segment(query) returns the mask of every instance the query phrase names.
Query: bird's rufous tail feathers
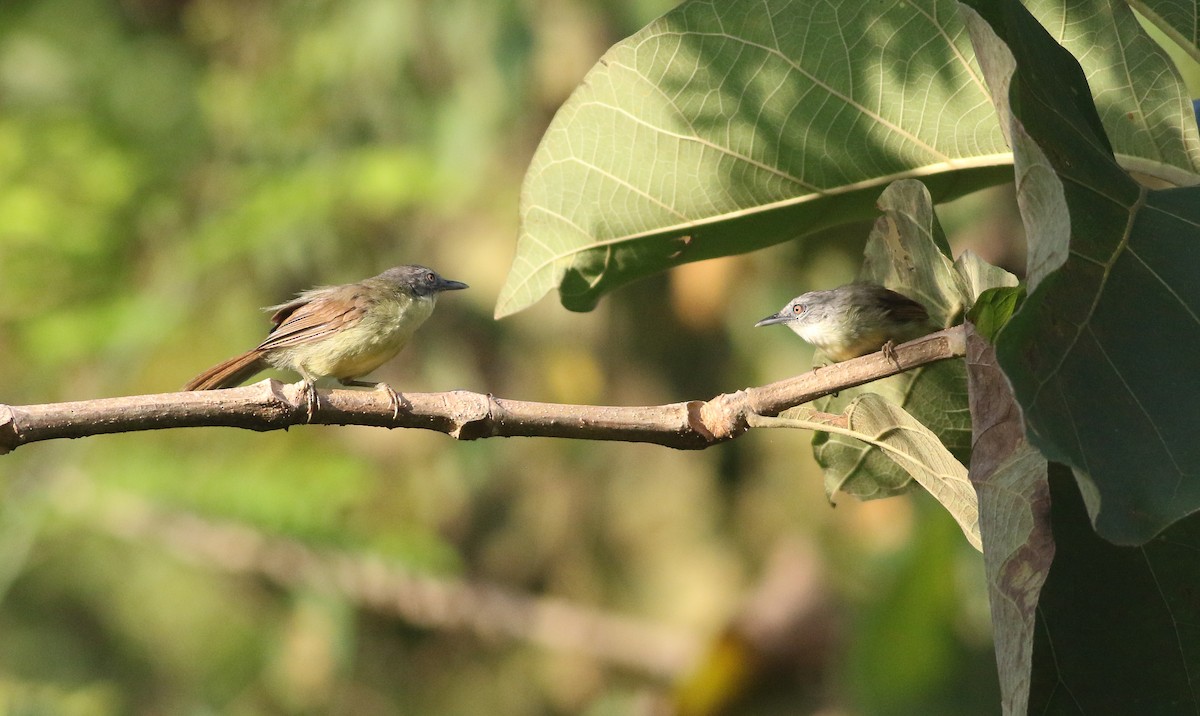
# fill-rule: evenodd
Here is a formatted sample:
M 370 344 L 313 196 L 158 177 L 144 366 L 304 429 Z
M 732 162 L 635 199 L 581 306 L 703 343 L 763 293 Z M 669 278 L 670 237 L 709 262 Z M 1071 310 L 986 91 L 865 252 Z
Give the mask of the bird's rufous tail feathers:
M 263 352 L 256 349 L 229 359 L 205 371 L 188 382 L 184 387 L 185 391 L 217 389 L 235 387 L 241 384 L 254 375 L 268 367 L 263 357 Z

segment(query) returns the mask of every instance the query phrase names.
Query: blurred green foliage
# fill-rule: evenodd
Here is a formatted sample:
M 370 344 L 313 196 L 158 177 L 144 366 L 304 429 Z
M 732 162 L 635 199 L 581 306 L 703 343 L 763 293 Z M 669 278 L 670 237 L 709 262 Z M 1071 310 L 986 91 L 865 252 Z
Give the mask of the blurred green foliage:
M 840 284 L 856 273 L 859 260 L 837 236 L 692 266 L 626 287 L 591 314 L 569 314 L 548 301 L 498 324 L 490 316 L 514 249 L 519 179 L 553 111 L 605 49 L 670 7 L 668 0 L 318 0 L 302 3 L 230 0 L 6 0 L 0 14 L 0 402 L 19 404 L 174 390 L 201 369 L 258 342 L 267 324 L 257 309 L 313 285 L 354 280 L 399 263 L 424 262 L 473 288 L 448 297 L 403 356 L 376 374 L 402 390 L 470 389 L 525 399 L 630 404 L 703 398 L 807 370 L 808 349 L 786 332 L 753 332 L 752 322 L 800 290 Z M 698 454 L 645 446 L 544 440 L 455 442 L 436 434 L 314 427 L 261 435 L 225 429 L 141 433 L 28 446 L 0 459 L 0 706 L 6 713 L 454 714 L 637 713 L 672 685 L 577 654 L 457 629 L 412 624 L 330 587 L 220 566 L 194 549 L 212 536 L 187 532 L 187 516 L 245 528 L 268 539 L 422 574 L 487 584 L 643 619 L 712 641 L 738 613 L 778 542 L 798 538 L 819 548 L 826 566 L 821 585 L 841 613 L 838 638 L 819 690 L 787 668 L 766 680 L 776 713 L 802 701 L 859 713 L 985 713 L 998 703 L 981 571 L 950 518 L 919 496 L 829 508 L 804 435 L 757 434 Z M 952 237 L 970 216 L 973 249 L 1013 266 L 1011 199 L 975 196 L 941 214 Z M 143 530 L 134 513 L 104 507 L 131 496 L 178 520 Z M 257 556 L 219 542 L 212 548 L 230 562 Z

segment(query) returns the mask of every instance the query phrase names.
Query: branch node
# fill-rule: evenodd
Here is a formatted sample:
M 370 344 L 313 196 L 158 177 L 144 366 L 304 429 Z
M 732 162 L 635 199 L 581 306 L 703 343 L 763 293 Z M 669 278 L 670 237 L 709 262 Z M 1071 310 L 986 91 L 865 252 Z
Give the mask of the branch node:
M 717 438 L 709 429 L 705 424 L 704 412 L 708 403 L 704 401 L 695 400 L 686 402 L 688 424 L 693 431 L 698 434 L 708 443 L 716 442 Z
M 10 452 L 21 444 L 21 430 L 14 411 L 10 405 L 0 404 L 0 455 L 6 454 Z
M 321 407 L 320 397 L 314 387 L 310 393 L 303 381 L 295 383 L 285 383 L 273 378 L 258 382 L 266 392 L 266 398 L 274 411 L 282 414 L 285 428 L 291 425 L 313 424 Z M 300 405 L 303 396 L 305 405 Z
M 722 441 L 732 439 L 744 433 L 748 428 L 746 413 L 748 395 L 746 391 L 740 390 L 733 393 L 719 395 L 712 399 L 699 405 L 698 420 L 692 420 L 694 412 L 689 403 L 689 418 L 693 428 L 711 442 Z
M 490 392 L 485 395 L 462 390 L 455 390 L 448 393 L 449 412 L 453 428 L 447 433 L 453 438 L 459 440 L 473 440 L 494 434 L 494 411 L 501 409 Z
M 256 384 L 264 387 L 269 397 L 281 403 L 287 404 L 290 407 L 295 407 L 295 403 L 285 395 L 284 389 L 286 384 L 276 379 L 270 378 Z

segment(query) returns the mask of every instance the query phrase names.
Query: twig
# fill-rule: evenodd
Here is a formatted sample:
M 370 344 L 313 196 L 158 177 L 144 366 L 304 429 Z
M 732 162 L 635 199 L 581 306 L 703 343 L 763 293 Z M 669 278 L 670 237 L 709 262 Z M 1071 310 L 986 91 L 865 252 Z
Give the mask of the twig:
M 962 326 L 933 333 L 895 348 L 894 359 L 880 352 L 825 367 L 775 383 L 716 396 L 707 402 L 698 400 L 655 406 L 591 406 L 517 401 L 461 390 L 439 393 L 405 393 L 399 414 L 382 391 L 322 390 L 311 423 L 430 429 L 464 440 L 492 437 L 534 436 L 652 443 L 679 449 L 701 449 L 738 436 L 748 429 L 747 415 L 773 416 L 787 409 L 839 391 L 935 362 L 966 355 Z M 26 406 L 0 405 L 0 455 L 24 444 L 51 439 L 180 427 L 225 426 L 265 431 L 309 423 L 307 401 L 301 385 L 267 380 L 245 387 L 215 391 L 167 393 Z

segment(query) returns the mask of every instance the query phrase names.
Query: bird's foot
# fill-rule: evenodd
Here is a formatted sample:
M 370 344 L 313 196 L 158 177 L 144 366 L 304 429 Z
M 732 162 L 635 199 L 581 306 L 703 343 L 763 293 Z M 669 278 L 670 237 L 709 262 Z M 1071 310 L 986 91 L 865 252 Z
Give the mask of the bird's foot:
M 881 350 L 885 358 L 894 364 L 898 370 L 902 368 L 896 353 L 896 346 L 893 340 L 889 340 L 882 346 Z
M 398 420 L 401 406 L 401 399 L 399 394 L 386 382 L 381 381 L 376 384 L 375 389 L 383 391 L 387 393 L 392 410 L 392 421 Z
M 392 408 L 392 421 L 398 420 L 402 402 L 400 394 L 393 389 L 390 385 L 383 381 L 375 382 L 352 380 L 341 380 L 341 384 L 345 386 L 360 387 L 368 387 L 385 392 L 388 396 L 390 404 Z

